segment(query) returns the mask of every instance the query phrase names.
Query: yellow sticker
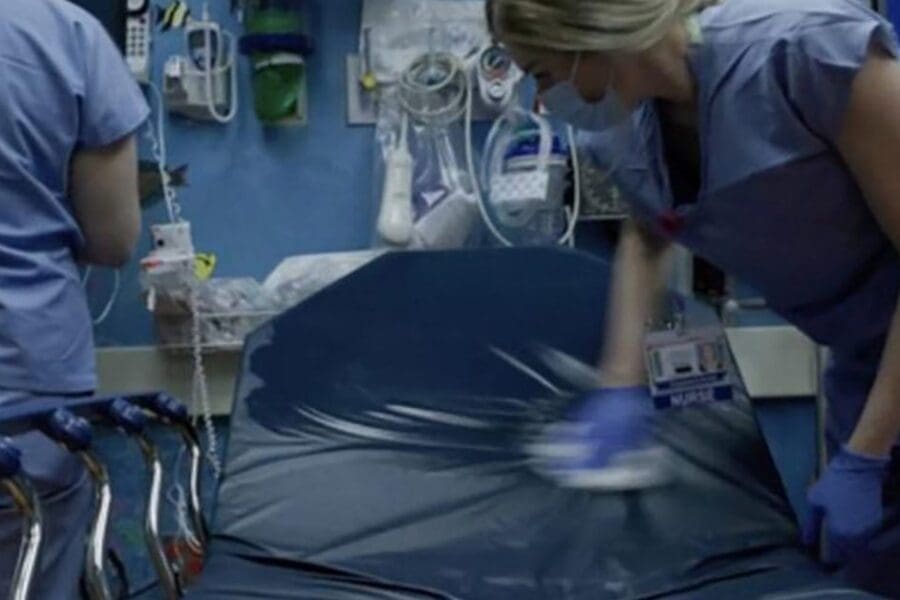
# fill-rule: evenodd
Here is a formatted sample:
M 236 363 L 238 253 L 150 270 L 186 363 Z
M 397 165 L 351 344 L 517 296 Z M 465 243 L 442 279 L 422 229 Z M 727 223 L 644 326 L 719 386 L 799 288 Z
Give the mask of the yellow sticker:
M 211 278 L 215 270 L 217 262 L 217 258 L 216 255 L 209 253 L 197 253 L 195 256 L 195 261 L 194 268 L 196 278 L 200 281 L 205 281 Z
M 370 72 L 365 74 L 361 77 L 360 82 L 364 90 L 371 92 L 375 91 L 377 89 L 378 85 L 377 79 L 373 73 Z
M 157 23 L 163 32 L 167 31 L 174 28 L 180 28 L 184 27 L 190 18 L 191 12 L 187 3 L 181 0 L 176 0 L 166 7 L 159 7 L 157 10 Z

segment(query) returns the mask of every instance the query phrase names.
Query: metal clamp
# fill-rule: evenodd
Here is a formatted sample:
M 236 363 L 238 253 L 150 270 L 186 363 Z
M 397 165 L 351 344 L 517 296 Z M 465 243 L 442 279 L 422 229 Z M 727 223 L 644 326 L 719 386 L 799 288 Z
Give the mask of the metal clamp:
M 686 307 L 684 299 L 680 295 L 674 294 L 669 294 L 664 301 L 664 305 L 658 317 L 650 320 L 646 324 L 647 331 L 677 331 L 679 335 L 683 334 L 686 328 Z

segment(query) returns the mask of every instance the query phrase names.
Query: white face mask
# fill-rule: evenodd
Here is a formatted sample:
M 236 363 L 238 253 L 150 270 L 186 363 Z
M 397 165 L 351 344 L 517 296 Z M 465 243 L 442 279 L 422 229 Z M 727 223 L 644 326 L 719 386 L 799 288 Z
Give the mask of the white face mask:
M 545 107 L 555 116 L 577 129 L 588 131 L 601 131 L 612 128 L 621 123 L 627 117 L 627 111 L 612 86 L 608 86 L 607 92 L 599 102 L 588 102 L 584 100 L 574 84 L 574 80 L 580 63 L 581 54 L 577 53 L 569 80 L 556 84 L 541 94 L 540 98 Z

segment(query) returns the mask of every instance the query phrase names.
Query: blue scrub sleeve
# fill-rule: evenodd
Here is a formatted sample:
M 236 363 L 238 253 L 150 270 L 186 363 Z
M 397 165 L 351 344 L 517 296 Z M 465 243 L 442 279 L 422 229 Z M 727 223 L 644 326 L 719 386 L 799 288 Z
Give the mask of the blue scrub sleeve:
M 787 95 L 807 125 L 813 132 L 829 141 L 835 141 L 839 135 L 850 98 L 852 85 L 856 75 L 872 53 L 880 50 L 896 58 L 900 53 L 895 32 L 890 24 L 874 16 L 870 19 L 844 20 L 811 28 L 799 35 L 787 49 L 785 82 Z
M 108 145 L 133 133 L 149 116 L 149 107 L 139 87 L 133 78 L 121 53 L 99 23 L 93 20 L 80 23 L 81 46 L 84 50 L 84 63 L 83 94 L 81 98 L 78 143 L 84 147 L 99 147 Z

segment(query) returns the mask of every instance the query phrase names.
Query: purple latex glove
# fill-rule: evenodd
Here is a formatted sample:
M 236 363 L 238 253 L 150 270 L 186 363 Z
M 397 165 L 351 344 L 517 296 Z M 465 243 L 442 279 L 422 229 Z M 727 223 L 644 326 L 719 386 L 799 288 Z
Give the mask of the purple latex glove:
M 650 435 L 650 420 L 654 412 L 653 404 L 646 385 L 630 387 L 601 389 L 583 396 L 572 409 L 567 417 L 561 442 L 590 445 L 591 451 L 572 463 L 571 467 L 586 467 L 593 468 L 607 465 L 615 455 L 642 447 L 648 442 Z
M 635 387 L 602 389 L 583 396 L 574 406 L 564 421 L 548 426 L 544 431 L 539 442 L 530 445 L 530 451 L 535 460 L 535 468 L 564 486 L 612 490 L 638 489 L 660 485 L 670 478 L 661 448 L 652 445 L 652 420 L 655 410 L 649 391 L 644 385 Z
M 889 464 L 889 459 L 860 455 L 844 447 L 832 460 L 824 474 L 811 489 L 808 495 L 810 510 L 803 528 L 803 540 L 805 545 L 812 547 L 818 543 L 822 526 L 827 530 L 827 551 L 824 561 L 831 564 L 842 564 L 863 549 L 882 523 L 883 516 L 882 491 Z

